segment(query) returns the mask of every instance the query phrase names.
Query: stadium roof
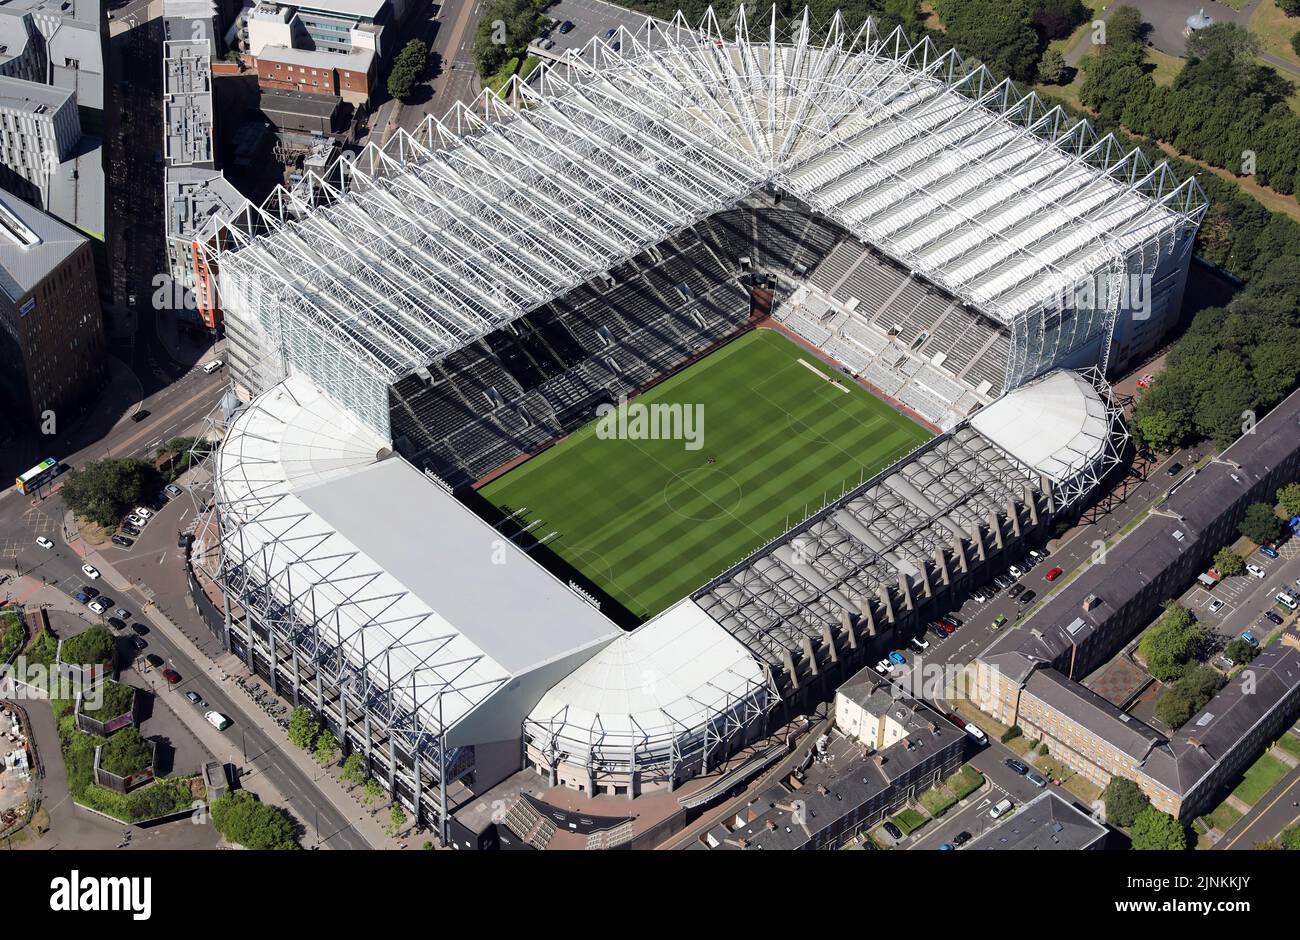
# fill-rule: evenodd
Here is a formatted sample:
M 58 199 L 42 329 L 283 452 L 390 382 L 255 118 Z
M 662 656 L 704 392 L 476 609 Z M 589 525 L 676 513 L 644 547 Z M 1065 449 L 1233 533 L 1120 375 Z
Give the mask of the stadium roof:
M 1097 459 L 1110 433 L 1111 422 L 1107 404 L 1086 377 L 1076 372 L 1059 370 L 1036 381 L 1020 387 L 975 414 L 970 421 L 974 428 L 1029 467 L 1042 473 L 1055 482 L 1066 480 Z
M 542 676 L 536 695 L 573 667 L 566 657 L 586 657 L 620 633 L 615 625 L 401 458 L 380 459 L 386 445 L 306 380 L 294 376 L 235 416 L 216 464 L 218 498 L 222 502 L 226 564 L 243 568 L 254 584 L 270 586 L 273 604 L 316 626 L 323 643 L 341 651 L 360 681 L 393 698 L 395 710 L 424 710 L 425 728 L 451 727 L 513 678 L 534 671 Z M 536 699 L 523 702 L 515 725 Z
M 233 237 L 221 261 L 223 307 L 328 336 L 364 369 L 393 380 L 454 350 L 767 185 L 787 190 L 887 254 L 1004 323 L 1056 299 L 1102 271 L 1118 276 L 1123 255 L 1159 240 L 1164 251 L 1186 236 L 1205 209 L 1199 188 L 1063 112 L 924 40 L 912 46 L 900 29 L 882 36 L 871 21 L 850 34 L 837 14 L 826 34 L 814 36 L 806 13 L 789 36 L 779 36 L 775 20 L 751 36 L 742 10 L 734 35 L 724 36 L 711 11 L 698 29 L 648 20 L 639 31 L 596 40 L 506 89 L 512 106 L 488 90 L 481 98 L 482 114 L 463 106 L 340 164 L 328 182 L 312 176 L 231 221 Z

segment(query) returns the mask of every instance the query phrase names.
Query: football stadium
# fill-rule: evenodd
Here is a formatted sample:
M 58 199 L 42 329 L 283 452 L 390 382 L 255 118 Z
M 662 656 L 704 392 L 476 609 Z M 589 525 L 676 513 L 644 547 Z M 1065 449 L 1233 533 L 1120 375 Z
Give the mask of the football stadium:
M 506 827 L 526 842 L 545 843 L 547 790 L 589 800 L 588 813 L 615 818 L 630 799 L 667 803 L 679 819 L 735 788 L 785 752 L 770 736 L 994 575 L 1083 502 L 1120 458 L 1128 438 L 1104 376 L 1156 347 L 1177 317 L 1204 197 L 1197 185 L 959 56 L 867 24 L 744 21 L 651 21 L 546 64 L 531 77 L 354 156 L 228 221 L 201 254 L 218 284 L 235 384 L 215 465 L 215 578 L 225 594 L 224 643 L 287 700 L 310 707 L 416 818 L 454 842 L 472 808 L 503 802 Z M 607 843 L 637 840 L 630 820 Z

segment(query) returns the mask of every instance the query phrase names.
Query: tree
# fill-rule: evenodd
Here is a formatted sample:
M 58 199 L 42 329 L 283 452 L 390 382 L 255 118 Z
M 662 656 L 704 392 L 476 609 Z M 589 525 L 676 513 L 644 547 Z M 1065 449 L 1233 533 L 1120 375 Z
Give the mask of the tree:
M 321 725 L 305 706 L 299 706 L 293 711 L 289 722 L 288 735 L 291 742 L 302 749 L 310 749 L 321 731 Z
M 1066 84 L 1070 71 L 1064 56 L 1059 50 L 1050 46 L 1044 53 L 1038 67 L 1038 77 L 1041 82 L 1052 84 Z
M 362 785 L 366 779 L 366 770 L 364 758 L 359 752 L 353 752 L 344 760 L 342 768 L 342 780 L 354 786 Z
M 1103 792 L 1106 817 L 1108 822 L 1126 829 L 1132 826 L 1138 814 L 1150 805 L 1149 799 L 1133 780 L 1117 775 L 1112 777 Z
M 1156 704 L 1154 712 L 1157 719 L 1171 729 L 1177 729 L 1187 722 L 1196 711 L 1194 704 L 1184 688 L 1174 682 L 1162 695 Z
M 1139 643 L 1139 650 L 1149 672 L 1158 679 L 1165 681 L 1183 676 L 1186 665 L 1204 641 L 1206 634 L 1205 628 L 1194 620 L 1188 610 L 1177 604 L 1170 604 L 1155 625 L 1143 635 Z
M 1140 47 L 1147 27 L 1143 22 L 1141 12 L 1133 6 L 1118 6 L 1106 21 L 1105 31 L 1107 50 L 1121 50 L 1136 46 Z
M 229 790 L 212 803 L 211 817 L 214 828 L 230 841 L 253 850 L 283 850 L 296 848 L 295 824 L 282 809 L 262 804 L 254 794 L 244 790 Z
M 1238 527 L 1241 534 L 1255 544 L 1262 544 L 1274 541 L 1280 537 L 1283 530 L 1283 523 L 1277 516 L 1272 507 L 1263 503 L 1254 503 L 1248 507 Z
M 371 805 L 383 797 L 385 791 L 383 787 L 376 781 L 372 778 L 367 778 L 364 785 L 363 792 L 363 800 L 367 806 Z
M 1188 721 L 1195 714 L 1205 707 L 1226 681 L 1218 671 L 1207 665 L 1199 665 L 1170 685 L 1156 705 L 1155 713 L 1157 718 L 1175 731 Z
M 473 43 L 473 53 L 481 77 L 488 78 L 496 74 L 507 61 L 525 54 L 529 43 L 541 29 L 543 3 L 538 0 L 488 0 L 482 5 Z
M 390 817 L 390 822 L 386 829 L 389 836 L 395 838 L 407 821 L 407 817 L 402 807 L 398 804 L 394 804 L 391 810 Z
M 1170 850 L 1179 851 L 1186 850 L 1188 846 L 1186 831 L 1180 823 L 1170 815 L 1148 806 L 1136 815 L 1131 831 L 1132 847 L 1136 850 Z
M 937 0 L 935 7 L 946 28 L 947 36 L 965 55 L 980 60 L 998 77 L 1008 76 L 1017 81 L 1031 81 L 1034 77 L 1043 41 L 1033 26 L 1031 4 L 1026 0 L 1003 0 L 995 4 L 976 4 L 961 0 Z
M 1235 663 L 1240 664 L 1248 663 L 1255 658 L 1257 651 L 1255 646 L 1243 639 L 1238 638 L 1229 642 L 1224 649 L 1224 655 Z
M 115 643 L 112 635 L 103 625 L 97 625 L 64 640 L 60 652 L 61 659 L 66 663 L 78 665 L 95 665 L 110 662 Z
M 1288 850 L 1300 851 L 1300 825 L 1293 825 L 1284 829 L 1280 835 L 1279 840 L 1284 848 Z
M 404 100 L 410 96 L 425 71 L 428 55 L 428 47 L 424 41 L 417 38 L 409 41 L 395 59 L 387 80 L 387 92 L 393 99 Z
M 1216 553 L 1213 560 L 1213 566 L 1222 576 L 1229 577 L 1239 575 L 1244 571 L 1244 559 L 1229 547 L 1225 546 Z
M 64 503 L 79 516 L 104 527 L 115 527 L 129 509 L 156 493 L 161 484 L 161 479 L 151 463 L 137 458 L 107 458 L 88 463 L 66 475 L 61 491 Z
M 1291 483 L 1280 488 L 1276 493 L 1276 499 L 1283 512 L 1289 517 L 1300 515 L 1300 483 Z
M 326 729 L 319 734 L 315 744 L 315 758 L 318 763 L 327 766 L 332 765 L 337 759 L 340 750 L 337 740 L 330 730 Z

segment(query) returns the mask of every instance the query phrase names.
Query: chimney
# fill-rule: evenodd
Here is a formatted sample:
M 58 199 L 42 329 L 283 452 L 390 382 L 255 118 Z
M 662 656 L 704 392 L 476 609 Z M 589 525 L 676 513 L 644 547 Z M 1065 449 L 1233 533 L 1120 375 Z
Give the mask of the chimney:
M 1082 607 L 1084 611 L 1090 611 L 1101 605 L 1101 599 L 1091 592 L 1084 599 L 1082 603 Z
M 777 826 L 774 820 L 768 819 L 765 823 L 765 828 L 769 831 L 776 831 Z

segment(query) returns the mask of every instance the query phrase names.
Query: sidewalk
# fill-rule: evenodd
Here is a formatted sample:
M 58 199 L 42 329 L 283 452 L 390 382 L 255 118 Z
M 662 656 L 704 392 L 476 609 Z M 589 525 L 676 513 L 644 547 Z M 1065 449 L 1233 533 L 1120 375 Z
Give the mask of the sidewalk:
M 341 769 L 336 766 L 326 771 L 306 752 L 288 743 L 286 733 L 273 718 L 263 712 L 234 680 L 237 675 L 248 674 L 246 667 L 235 655 L 224 652 L 214 660 L 204 653 L 186 633 L 150 600 L 145 600 L 140 611 L 154 627 L 230 698 L 240 712 L 237 719 L 257 728 L 278 746 L 278 753 L 294 764 L 298 770 L 314 782 L 318 791 L 355 829 L 372 848 L 396 848 L 401 843 L 387 835 L 380 820 L 388 818 L 381 803 L 378 816 L 372 816 L 359 800 L 360 788 L 356 788 L 356 797 L 337 776 Z M 197 711 L 182 710 L 177 712 L 218 759 L 227 759 L 231 753 L 231 739 L 210 726 Z M 104 580 L 123 594 L 138 590 L 95 551 L 87 559 L 99 569 Z M 145 678 L 160 698 L 167 698 L 165 683 L 150 673 Z M 288 808 L 289 801 L 278 791 L 268 801 Z M 300 820 L 310 832 L 310 820 Z M 196 629 L 207 629 L 200 623 Z

